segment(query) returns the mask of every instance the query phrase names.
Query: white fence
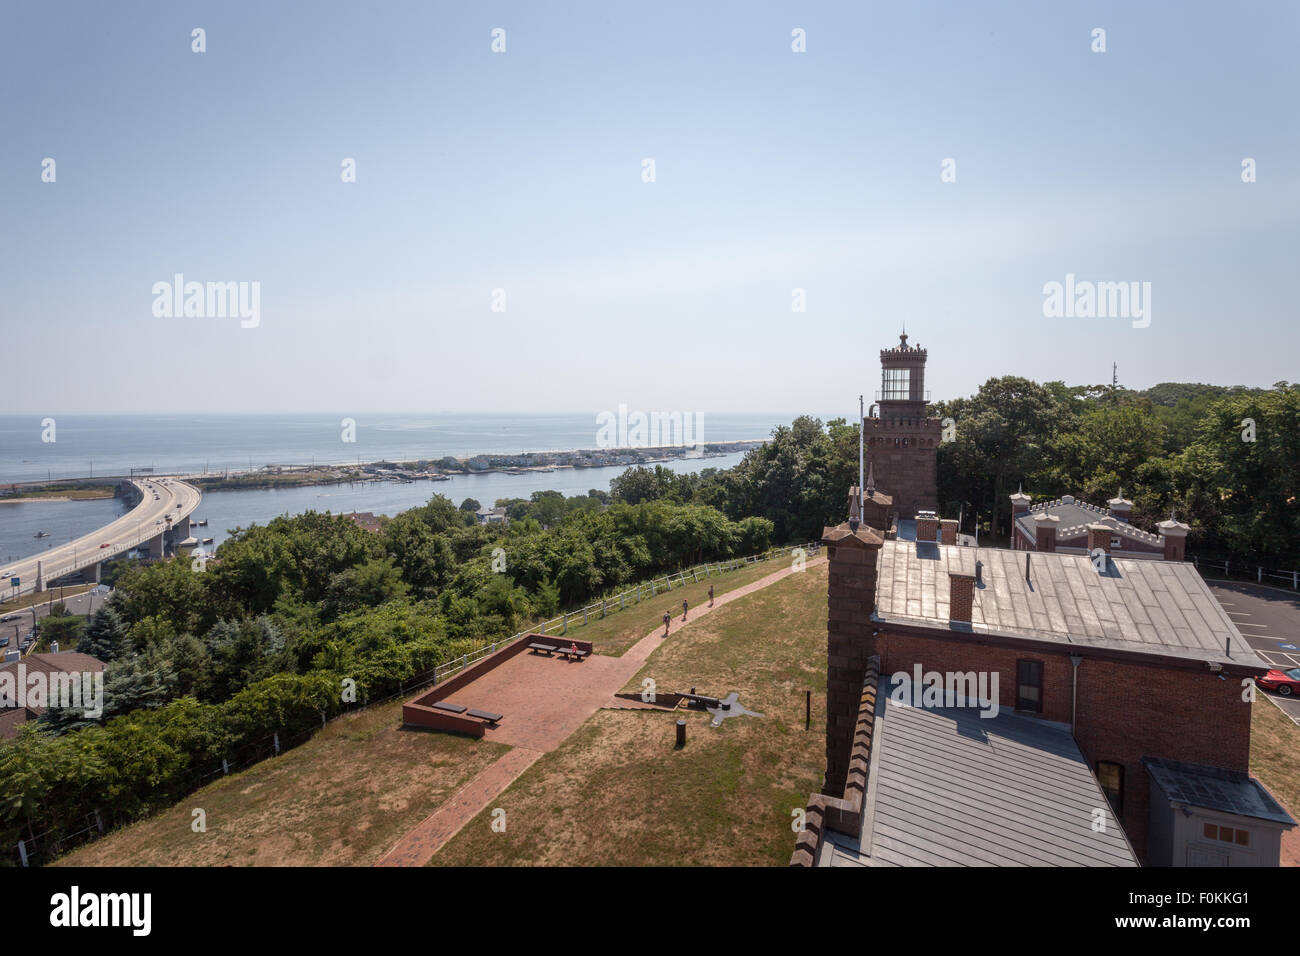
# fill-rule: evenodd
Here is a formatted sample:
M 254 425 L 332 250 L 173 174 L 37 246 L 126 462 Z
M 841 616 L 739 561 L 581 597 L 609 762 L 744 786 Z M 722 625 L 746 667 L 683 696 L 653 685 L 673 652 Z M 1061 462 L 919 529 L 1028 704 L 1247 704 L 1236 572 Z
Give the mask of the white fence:
M 1253 576 L 1256 583 L 1267 584 L 1274 584 L 1300 590 L 1300 571 L 1296 570 L 1287 571 L 1267 569 L 1245 561 L 1233 562 L 1229 559 L 1218 561 L 1200 560 L 1198 556 L 1192 556 L 1191 561 L 1200 570 L 1222 570 L 1225 577 L 1236 575 L 1245 578 Z

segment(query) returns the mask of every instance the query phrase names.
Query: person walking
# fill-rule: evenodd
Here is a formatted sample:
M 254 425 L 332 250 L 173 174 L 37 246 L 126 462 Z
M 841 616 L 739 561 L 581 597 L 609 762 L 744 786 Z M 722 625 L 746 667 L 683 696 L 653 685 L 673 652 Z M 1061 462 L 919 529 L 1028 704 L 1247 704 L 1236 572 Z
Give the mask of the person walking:
M 714 586 L 710 584 L 709 593 L 709 607 L 712 607 L 714 602 Z
M 685 622 L 687 618 L 688 603 L 685 598 L 682 603 L 683 611 L 682 621 Z
M 670 612 L 665 611 L 663 617 L 664 627 L 665 625 L 664 637 L 667 637 L 669 632 L 671 617 Z

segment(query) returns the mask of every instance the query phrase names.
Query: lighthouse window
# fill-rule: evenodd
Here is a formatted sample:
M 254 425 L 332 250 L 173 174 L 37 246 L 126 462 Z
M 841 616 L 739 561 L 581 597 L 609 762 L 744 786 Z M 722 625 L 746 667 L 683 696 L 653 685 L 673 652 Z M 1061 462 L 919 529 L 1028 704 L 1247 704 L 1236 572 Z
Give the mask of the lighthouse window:
M 883 375 L 881 400 L 907 400 L 910 396 L 910 369 L 893 369 L 885 368 Z

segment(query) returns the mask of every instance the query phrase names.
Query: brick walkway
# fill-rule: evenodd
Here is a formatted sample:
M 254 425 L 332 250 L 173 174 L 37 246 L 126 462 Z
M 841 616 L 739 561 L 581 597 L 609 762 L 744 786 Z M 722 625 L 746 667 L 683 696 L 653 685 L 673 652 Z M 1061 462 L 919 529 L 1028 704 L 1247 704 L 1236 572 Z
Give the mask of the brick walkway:
M 672 619 L 667 639 L 659 626 L 618 658 L 595 654 L 580 663 L 524 652 L 448 696 L 447 701 L 507 715 L 498 727 L 488 729 L 485 738 L 514 747 L 475 777 L 442 807 L 411 831 L 404 835 L 378 865 L 385 866 L 421 866 L 543 754 L 556 748 L 599 708 L 663 709 L 613 696 L 631 679 L 660 644 L 707 613 L 768 586 L 795 572 L 789 566 L 751 583 L 716 596 L 712 609 L 705 603 L 690 609 L 685 623 L 678 612 Z M 806 567 L 814 567 L 827 559 L 820 557 L 807 561 Z
M 377 866 L 422 866 L 430 860 L 436 851 L 460 830 L 543 754 L 538 751 L 517 747 L 508 752 L 478 774 L 435 813 L 402 837 Z

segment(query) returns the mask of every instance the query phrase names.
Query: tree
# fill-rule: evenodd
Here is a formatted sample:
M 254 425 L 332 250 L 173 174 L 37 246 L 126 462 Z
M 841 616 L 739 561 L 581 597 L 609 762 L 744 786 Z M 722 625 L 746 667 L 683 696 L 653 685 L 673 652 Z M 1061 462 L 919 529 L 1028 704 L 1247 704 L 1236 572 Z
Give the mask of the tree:
M 111 600 L 106 603 L 91 617 L 84 634 L 78 641 L 78 651 L 89 655 L 105 663 L 110 663 L 130 653 L 126 626 L 115 605 L 115 601 Z
M 39 623 L 37 634 L 36 651 L 41 652 L 50 650 L 52 644 L 57 643 L 61 650 L 69 650 L 78 640 L 84 630 L 85 622 L 82 617 L 69 614 L 62 604 L 58 604 L 55 609 L 62 609 L 63 614 L 56 614 L 53 609 L 50 614 Z
M 976 396 L 939 405 L 940 416 L 954 418 L 957 439 L 940 446 L 938 457 L 939 500 L 971 502 L 980 513 L 990 515 L 992 535 L 998 536 L 1004 515 L 1009 515 L 1008 497 L 1017 484 L 1042 467 L 1044 450 L 1052 434 L 1074 426 L 1074 410 L 1066 399 L 1064 386 L 1054 383 L 1045 386 L 1015 375 L 990 379 L 981 386 Z

